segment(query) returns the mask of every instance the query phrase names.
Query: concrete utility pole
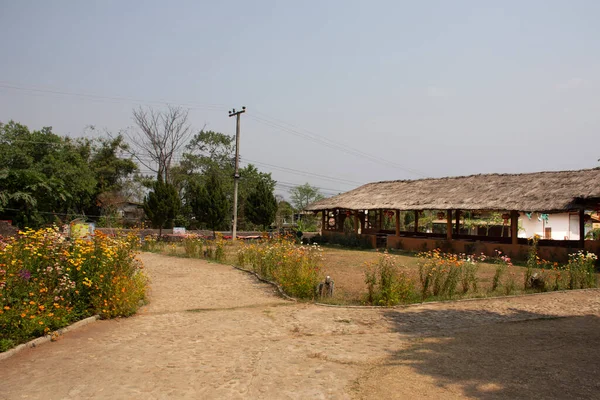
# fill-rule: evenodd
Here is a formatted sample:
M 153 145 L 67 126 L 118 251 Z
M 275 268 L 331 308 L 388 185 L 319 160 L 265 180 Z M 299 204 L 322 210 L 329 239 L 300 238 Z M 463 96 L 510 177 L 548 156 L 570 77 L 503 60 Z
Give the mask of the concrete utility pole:
M 237 214 L 238 192 L 239 170 L 239 158 L 240 124 L 240 115 L 246 111 L 245 105 L 240 112 L 233 109 L 229 112 L 229 117 L 236 116 L 236 136 L 235 159 L 234 186 L 234 194 L 233 217 L 232 240 L 236 240 L 237 234 Z

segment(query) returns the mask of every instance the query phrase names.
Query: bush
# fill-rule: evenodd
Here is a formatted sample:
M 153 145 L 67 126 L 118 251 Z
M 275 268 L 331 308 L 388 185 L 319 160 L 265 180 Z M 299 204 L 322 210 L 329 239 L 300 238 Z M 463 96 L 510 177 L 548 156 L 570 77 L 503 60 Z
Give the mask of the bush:
M 458 284 L 461 283 L 463 295 L 466 294 L 470 287 L 473 291 L 477 291 L 478 280 L 476 275 L 478 268 L 478 261 L 483 261 L 485 256 L 478 258 L 461 254 L 443 253 L 438 249 L 428 252 L 423 252 L 418 254 L 419 273 L 421 286 L 421 295 L 424 300 L 430 296 L 454 297 Z
M 131 315 L 136 312 L 140 301 L 144 299 L 147 281 L 140 262 L 135 258 L 135 251 L 139 241 L 135 235 L 111 239 L 99 232 L 90 240 L 69 240 L 62 236 L 56 227 L 36 231 L 28 230 L 5 242 L 0 242 L 0 346 L 4 349 L 65 326 L 74 321 L 97 313 L 106 318 Z
M 574 289 L 593 288 L 597 287 L 597 277 L 595 271 L 595 264 L 598 257 L 593 253 L 581 251 L 569 256 L 569 261 L 565 268 L 565 269 L 569 275 L 569 288 Z
M 393 257 L 386 253 L 381 255 L 376 263 L 366 263 L 365 280 L 368 291 L 366 301 L 370 304 L 384 306 L 392 306 L 401 303 L 407 303 L 411 301 L 414 296 L 414 286 L 412 282 L 404 272 L 397 266 Z
M 277 238 L 250 244 L 244 244 L 237 254 L 237 264 L 242 267 L 249 265 L 260 276 L 267 279 L 276 281 L 287 294 L 300 298 L 314 298 L 317 286 L 320 280 L 321 272 L 321 248 L 317 245 L 298 245 L 293 240 L 285 238 Z
M 503 255 L 501 251 L 495 249 L 496 255 L 496 264 L 497 264 L 494 276 L 492 280 L 492 284 L 491 291 L 493 292 L 497 290 L 501 285 L 501 281 L 503 276 L 506 271 L 506 269 L 513 266 L 511 259 L 507 255 Z M 514 290 L 513 283 L 509 281 L 510 288 L 505 289 L 510 291 Z
M 203 254 L 204 241 L 196 235 L 188 235 L 183 239 L 183 243 L 184 251 L 186 256 L 192 258 L 202 258 Z

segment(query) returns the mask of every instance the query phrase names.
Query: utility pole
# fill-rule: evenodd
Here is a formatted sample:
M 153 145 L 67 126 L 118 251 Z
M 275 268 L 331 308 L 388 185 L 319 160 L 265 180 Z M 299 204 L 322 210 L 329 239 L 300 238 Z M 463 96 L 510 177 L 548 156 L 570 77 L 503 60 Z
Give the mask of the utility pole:
M 229 117 L 236 116 L 236 136 L 235 159 L 234 186 L 234 194 L 233 217 L 232 240 L 236 240 L 237 234 L 237 213 L 238 193 L 239 169 L 239 155 L 240 133 L 240 115 L 246 111 L 245 105 L 239 112 L 233 109 L 229 112 Z

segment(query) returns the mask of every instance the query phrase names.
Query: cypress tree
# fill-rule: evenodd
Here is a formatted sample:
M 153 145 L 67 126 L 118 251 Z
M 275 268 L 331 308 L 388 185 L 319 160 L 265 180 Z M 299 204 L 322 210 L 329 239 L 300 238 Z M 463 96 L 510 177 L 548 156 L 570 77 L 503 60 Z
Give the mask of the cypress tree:
M 159 228 L 159 236 L 162 236 L 162 230 L 163 228 L 171 225 L 181 206 L 181 202 L 176 189 L 173 185 L 166 183 L 160 178 L 153 184 L 153 189 L 144 199 L 143 209 L 155 228 Z
M 223 226 L 230 212 L 230 207 L 229 202 L 223 190 L 221 181 L 216 173 L 212 171 L 204 185 L 198 185 L 192 189 L 191 198 L 191 207 L 196 219 L 200 222 L 206 223 L 208 227 L 212 229 L 214 235 L 217 228 Z
M 261 226 L 266 230 L 269 225 L 274 221 L 277 210 L 277 202 L 270 187 L 262 180 L 260 180 L 255 190 L 248 195 L 245 206 L 245 213 L 247 218 L 253 223 Z

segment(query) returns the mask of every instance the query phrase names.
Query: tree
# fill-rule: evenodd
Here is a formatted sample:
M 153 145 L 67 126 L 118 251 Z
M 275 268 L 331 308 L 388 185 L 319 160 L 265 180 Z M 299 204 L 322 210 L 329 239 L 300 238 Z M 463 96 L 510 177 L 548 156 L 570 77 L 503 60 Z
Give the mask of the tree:
M 294 210 L 291 204 L 283 199 L 280 195 L 278 201 L 278 206 L 276 214 L 276 219 L 277 227 L 282 228 L 287 220 L 287 224 L 293 223 Z
M 205 184 L 191 184 L 189 196 L 191 209 L 194 215 L 199 222 L 204 223 L 213 230 L 213 235 L 217 229 L 226 225 L 226 220 L 230 213 L 230 204 L 223 190 L 220 177 L 215 171 L 211 171 Z
M 269 225 L 274 221 L 277 210 L 277 202 L 273 193 L 273 189 L 268 186 L 267 182 L 261 180 L 254 191 L 249 194 L 246 200 L 245 211 L 246 216 L 253 224 L 260 225 L 266 230 Z
M 181 206 L 181 202 L 178 194 L 174 186 L 168 183 L 165 183 L 160 177 L 154 184 L 153 190 L 146 197 L 144 201 L 143 208 L 147 217 L 151 220 L 153 227 L 159 228 L 159 236 L 162 236 L 162 229 L 171 225 Z
M 5 124 L 0 123 L 0 205 L 4 219 L 11 219 L 20 227 L 36 227 L 53 222 L 61 223 L 61 220 L 83 215 L 85 210 L 93 203 L 97 181 L 90 167 L 90 158 L 93 152 L 91 141 L 83 139 L 75 140 L 54 134 L 51 127 L 46 127 L 39 131 L 31 131 L 25 126 L 12 121 Z
M 324 197 L 319 191 L 318 187 L 314 187 L 307 183 L 306 184 L 294 187 L 290 190 L 291 200 L 292 203 L 297 210 L 302 210 L 308 205 L 316 201 L 323 199 Z
M 174 156 L 187 142 L 192 132 L 188 119 L 188 111 L 178 107 L 169 106 L 165 111 L 157 111 L 151 108 L 144 109 L 140 107 L 133 110 L 133 119 L 139 130 L 126 133 L 133 148 L 130 152 L 139 163 L 157 174 L 157 178 L 163 179 L 167 183 L 171 182 L 170 172 Z

